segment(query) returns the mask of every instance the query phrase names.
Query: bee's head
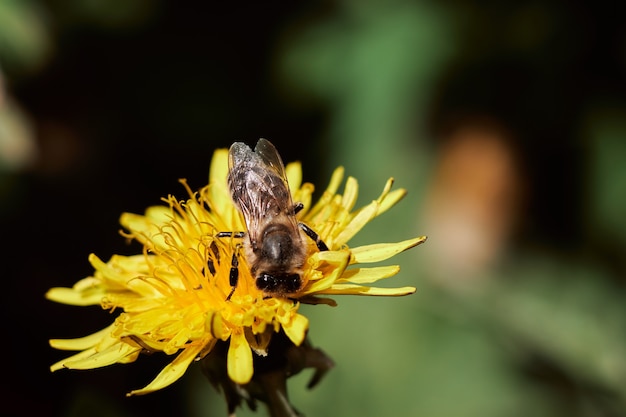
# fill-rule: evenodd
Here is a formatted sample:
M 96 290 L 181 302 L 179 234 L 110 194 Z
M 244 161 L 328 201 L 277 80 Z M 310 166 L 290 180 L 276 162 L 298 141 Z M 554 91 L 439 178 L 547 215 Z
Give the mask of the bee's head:
M 257 288 L 266 293 L 285 294 L 292 294 L 296 292 L 301 288 L 302 282 L 300 275 L 296 273 L 288 273 L 273 274 L 262 272 L 256 277 L 256 284 Z

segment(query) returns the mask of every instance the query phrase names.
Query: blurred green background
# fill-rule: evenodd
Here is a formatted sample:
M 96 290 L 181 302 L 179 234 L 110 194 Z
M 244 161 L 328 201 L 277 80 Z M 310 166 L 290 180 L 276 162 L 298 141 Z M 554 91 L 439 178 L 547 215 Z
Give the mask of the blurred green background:
M 410 193 L 400 205 L 368 226 L 352 244 L 401 240 L 426 233 L 430 241 L 392 260 L 403 269 L 388 285 L 415 285 L 418 293 L 405 298 L 340 298 L 338 307 L 306 306 L 312 340 L 338 363 L 314 391 L 306 391 L 307 372 L 290 380 L 291 401 L 308 416 L 626 416 L 626 316 L 625 299 L 626 239 L 626 31 L 616 3 L 540 1 L 504 2 L 342 0 L 314 2 L 273 1 L 220 3 L 131 0 L 0 0 L 0 229 L 3 235 L 3 416 L 79 416 L 226 415 L 225 403 L 194 367 L 172 387 L 149 396 L 126 399 L 123 394 L 150 381 L 168 358 L 147 355 L 135 363 L 86 372 L 48 372 L 48 365 L 67 355 L 49 348 L 46 339 L 84 336 L 107 325 L 113 318 L 98 308 L 74 308 L 47 302 L 42 296 L 50 286 L 68 286 L 92 272 L 86 256 L 136 253 L 118 234 L 118 218 L 123 211 L 140 212 L 169 193 L 185 195 L 177 180 L 184 176 L 195 189 L 205 184 L 212 150 L 241 140 L 253 145 L 260 136 L 272 140 L 286 161 L 302 160 L 305 179 L 323 189 L 336 164 L 359 179 L 361 204 L 375 198 L 390 175 Z M 237 415 L 255 415 L 244 408 Z

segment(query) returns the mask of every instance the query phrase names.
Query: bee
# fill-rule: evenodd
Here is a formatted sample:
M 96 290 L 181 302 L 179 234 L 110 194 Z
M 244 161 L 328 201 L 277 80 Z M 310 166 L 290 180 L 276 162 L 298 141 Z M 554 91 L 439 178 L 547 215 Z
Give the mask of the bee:
M 301 231 L 314 241 L 321 252 L 329 249 L 315 231 L 303 223 L 297 220 L 296 215 L 303 207 L 302 203 L 293 204 L 283 163 L 275 147 L 267 140 L 259 139 L 254 150 L 242 142 L 235 142 L 229 149 L 229 165 L 228 184 L 233 202 L 243 216 L 247 230 L 243 232 L 219 232 L 217 237 L 231 237 L 244 239 L 243 243 L 237 246 L 231 260 L 230 284 L 233 288 L 226 299 L 230 299 L 238 283 L 239 250 L 243 247 L 245 256 L 256 285 L 266 296 L 287 297 L 295 295 L 303 286 L 302 273 L 308 250 Z

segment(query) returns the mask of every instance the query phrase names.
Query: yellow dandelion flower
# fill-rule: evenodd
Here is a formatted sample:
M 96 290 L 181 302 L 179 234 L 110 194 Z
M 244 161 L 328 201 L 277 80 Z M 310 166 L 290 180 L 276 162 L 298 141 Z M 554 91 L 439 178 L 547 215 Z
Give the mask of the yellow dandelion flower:
M 294 346 L 302 345 L 308 329 L 308 319 L 298 312 L 301 302 L 335 304 L 328 296 L 344 294 L 384 296 L 398 296 L 414 293 L 415 287 L 385 288 L 371 286 L 375 281 L 393 276 L 400 270 L 398 266 L 365 266 L 391 257 L 424 241 L 423 236 L 396 243 L 382 243 L 350 248 L 347 243 L 368 222 L 394 205 L 406 194 L 403 189 L 391 191 L 392 180 L 388 181 L 379 197 L 364 207 L 353 211 L 358 191 L 357 181 L 349 176 L 342 195 L 337 193 L 343 178 L 343 168 L 336 169 L 327 188 L 319 200 L 312 206 L 313 184 L 302 182 L 301 166 L 297 163 L 288 164 L 285 171 L 293 201 L 302 202 L 303 208 L 297 214 L 298 219 L 315 231 L 328 247 L 325 251 L 318 250 L 314 242 L 307 238 L 307 252 L 302 274 L 302 289 L 290 298 L 269 297 L 256 286 L 245 257 L 238 257 L 238 281 L 233 293 L 229 278 L 240 241 L 236 236 L 217 236 L 222 232 L 245 231 L 245 222 L 231 199 L 227 182 L 228 170 L 228 150 L 221 149 L 214 153 L 210 171 L 209 184 L 195 193 L 181 180 L 189 195 L 187 200 L 179 200 L 172 196 L 164 199 L 167 204 L 148 208 L 143 215 L 124 213 L 120 221 L 128 236 L 143 245 L 143 253 L 132 256 L 115 255 L 105 262 L 92 253 L 88 259 L 95 270 L 93 275 L 77 282 L 72 288 L 51 288 L 46 295 L 49 300 L 77 306 L 100 305 L 105 309 L 121 312 L 111 325 L 91 335 L 77 339 L 54 339 L 49 342 L 55 349 L 81 351 L 52 365 L 52 372 L 63 368 L 88 369 L 135 361 L 142 352 L 160 351 L 176 357 L 144 388 L 132 391 L 128 395 L 144 394 L 164 388 L 180 378 L 192 362 L 208 355 L 218 343 L 228 342 L 226 358 L 227 375 L 236 384 L 249 384 L 254 374 L 254 357 L 267 355 L 272 336 L 282 331 Z

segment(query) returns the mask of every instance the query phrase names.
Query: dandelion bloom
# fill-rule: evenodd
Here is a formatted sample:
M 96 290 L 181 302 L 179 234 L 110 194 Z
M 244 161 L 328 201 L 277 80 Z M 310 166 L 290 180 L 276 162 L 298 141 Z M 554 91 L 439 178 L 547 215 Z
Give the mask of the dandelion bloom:
M 343 168 L 336 169 L 327 188 L 319 200 L 312 206 L 313 184 L 302 182 L 300 164 L 291 162 L 285 169 L 293 200 L 305 206 L 297 215 L 299 220 L 317 232 L 329 248 L 320 252 L 313 241 L 307 238 L 307 255 L 302 275 L 303 287 L 294 298 L 266 297 L 256 286 L 245 259 L 239 259 L 239 281 L 231 297 L 229 278 L 232 257 L 238 242 L 236 237 L 217 237 L 220 232 L 245 230 L 243 219 L 231 200 L 226 179 L 228 172 L 228 151 L 221 148 L 214 153 L 208 185 L 194 193 L 182 180 L 189 197 L 181 201 L 172 196 L 163 199 L 167 204 L 148 208 L 144 215 L 124 213 L 120 221 L 128 237 L 137 240 L 143 247 L 143 253 L 132 256 L 115 255 L 106 262 L 91 254 L 89 260 L 95 270 L 93 275 L 79 281 L 71 288 L 51 288 L 46 295 L 49 300 L 78 306 L 101 305 L 103 309 L 122 311 L 111 325 L 91 335 L 77 339 L 54 339 L 49 342 L 55 349 L 81 351 L 51 366 L 52 372 L 63 368 L 88 369 L 135 361 L 143 351 L 159 351 L 176 357 L 146 387 L 132 391 L 128 395 L 146 394 L 166 387 L 181 377 L 192 362 L 206 357 L 223 345 L 228 379 L 239 385 L 249 384 L 253 377 L 255 358 L 273 355 L 268 348 L 273 337 L 284 335 L 293 346 L 304 346 L 309 320 L 298 311 L 301 303 L 334 305 L 334 299 L 324 296 L 345 295 L 399 296 L 414 293 L 415 287 L 387 288 L 371 286 L 374 282 L 394 275 L 400 270 L 397 265 L 367 267 L 363 265 L 385 260 L 424 241 L 423 236 L 396 243 L 381 243 L 351 248 L 346 244 L 368 222 L 394 205 L 405 195 L 405 190 L 391 190 L 392 180 L 388 181 L 379 197 L 364 207 L 353 211 L 358 189 L 356 179 L 349 177 L 346 181 L 343 194 L 336 193 L 343 179 Z

